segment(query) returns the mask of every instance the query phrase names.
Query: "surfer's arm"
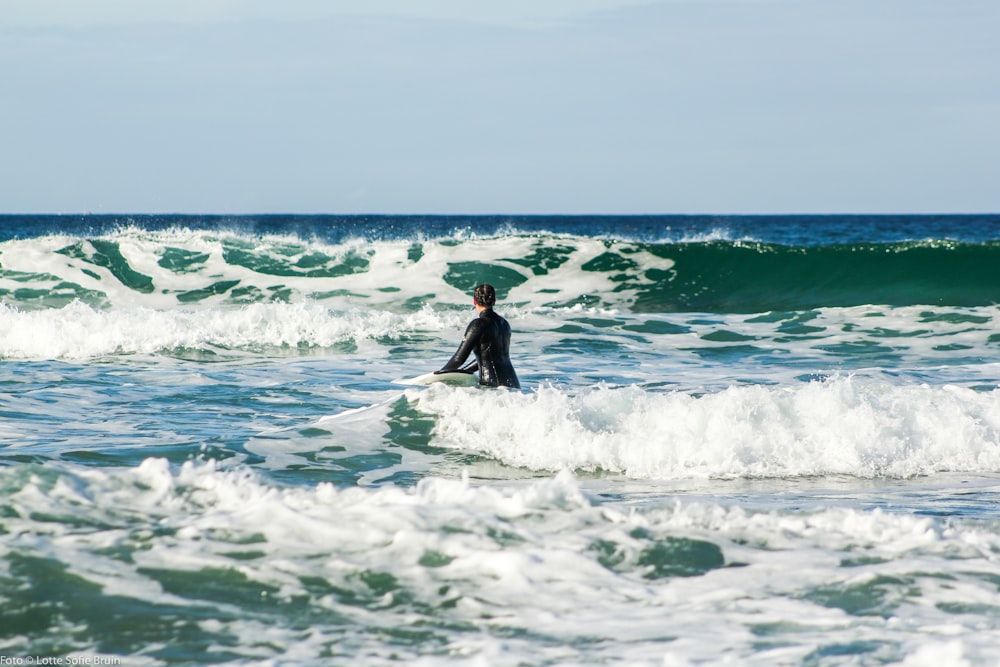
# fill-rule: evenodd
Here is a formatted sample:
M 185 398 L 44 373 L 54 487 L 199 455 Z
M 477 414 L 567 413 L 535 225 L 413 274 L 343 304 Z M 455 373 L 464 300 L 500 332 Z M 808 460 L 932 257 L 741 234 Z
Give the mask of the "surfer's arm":
M 479 337 L 480 329 L 478 320 L 473 320 L 468 326 L 461 344 L 458 349 L 452 357 L 438 372 L 453 372 L 461 369 L 464 372 L 471 372 L 478 369 L 478 364 L 473 362 L 476 368 L 468 370 L 461 368 L 475 348 Z
M 471 374 L 477 372 L 479 367 L 478 362 L 474 361 L 473 362 L 463 367 L 455 369 L 444 368 L 440 370 L 434 371 L 434 375 L 452 372 L 464 373 Z

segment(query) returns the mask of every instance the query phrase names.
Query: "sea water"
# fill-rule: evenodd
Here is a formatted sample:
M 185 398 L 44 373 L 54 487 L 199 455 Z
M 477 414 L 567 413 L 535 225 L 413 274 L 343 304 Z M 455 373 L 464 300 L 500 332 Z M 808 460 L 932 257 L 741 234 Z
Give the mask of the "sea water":
M 651 217 L 5 216 L 0 221 L 0 656 L 2 664 L 845 665 L 1000 665 L 1000 216 Z M 481 281 L 496 285 L 499 311 L 513 326 L 512 354 L 523 390 L 404 386 L 396 381 L 438 369 L 451 356 L 472 316 L 471 291 Z

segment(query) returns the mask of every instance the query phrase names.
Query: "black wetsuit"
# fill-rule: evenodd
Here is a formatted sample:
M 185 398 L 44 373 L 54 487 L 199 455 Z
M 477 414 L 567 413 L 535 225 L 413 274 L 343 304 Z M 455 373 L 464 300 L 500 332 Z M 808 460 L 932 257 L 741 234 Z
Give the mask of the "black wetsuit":
M 458 370 L 471 353 L 475 353 L 481 386 L 520 388 L 519 382 L 509 356 L 511 329 L 507 321 L 489 308 L 480 312 L 479 316 L 468 324 L 463 340 L 455 354 L 439 372 Z

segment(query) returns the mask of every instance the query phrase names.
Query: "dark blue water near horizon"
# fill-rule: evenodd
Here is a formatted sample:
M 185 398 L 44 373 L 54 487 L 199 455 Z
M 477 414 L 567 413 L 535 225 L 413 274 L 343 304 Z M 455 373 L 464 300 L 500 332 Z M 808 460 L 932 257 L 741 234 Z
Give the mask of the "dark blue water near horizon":
M 1000 239 L 1000 213 L 974 214 L 787 214 L 721 215 L 699 214 L 601 215 L 539 215 L 326 214 L 0 214 L 0 241 L 70 231 L 83 235 L 97 234 L 132 225 L 155 232 L 180 226 L 194 230 L 229 230 L 257 234 L 296 234 L 335 243 L 354 237 L 382 240 L 404 238 L 418 231 L 426 237 L 447 236 L 463 231 L 491 235 L 515 229 L 524 232 L 550 232 L 585 235 L 608 233 L 641 241 L 680 240 L 724 229 L 731 238 L 749 238 L 768 243 L 798 246 L 837 243 L 879 243 L 942 238 L 968 242 Z

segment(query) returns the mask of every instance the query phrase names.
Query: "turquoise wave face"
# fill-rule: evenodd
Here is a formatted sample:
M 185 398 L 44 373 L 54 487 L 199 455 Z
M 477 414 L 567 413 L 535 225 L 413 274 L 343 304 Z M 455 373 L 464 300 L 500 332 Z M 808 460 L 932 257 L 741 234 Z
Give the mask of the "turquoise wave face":
M 414 312 L 427 306 L 464 305 L 475 284 L 492 282 L 500 299 L 528 308 L 611 308 L 640 313 L 706 312 L 717 313 L 757 313 L 866 305 L 984 306 L 1000 303 L 1000 243 L 920 242 L 807 246 L 788 246 L 745 241 L 654 243 L 553 234 L 517 234 L 482 238 L 464 237 L 328 244 L 291 237 L 264 237 L 183 230 L 160 232 L 129 230 L 97 238 L 45 237 L 0 243 L 0 303 L 23 310 L 61 308 L 77 300 L 99 310 L 136 306 L 164 308 L 320 301 L 332 306 L 362 303 L 397 312 Z
M 827 307 L 845 307 L 872 304 L 895 306 L 925 305 L 944 306 L 982 306 L 1000 303 L 1000 243 L 917 242 L 793 247 L 747 242 L 711 242 L 652 246 L 649 252 L 675 262 L 671 275 L 652 275 L 654 286 L 639 289 L 633 309 L 646 312 L 690 312 L 751 313 L 774 311 L 799 311 Z

